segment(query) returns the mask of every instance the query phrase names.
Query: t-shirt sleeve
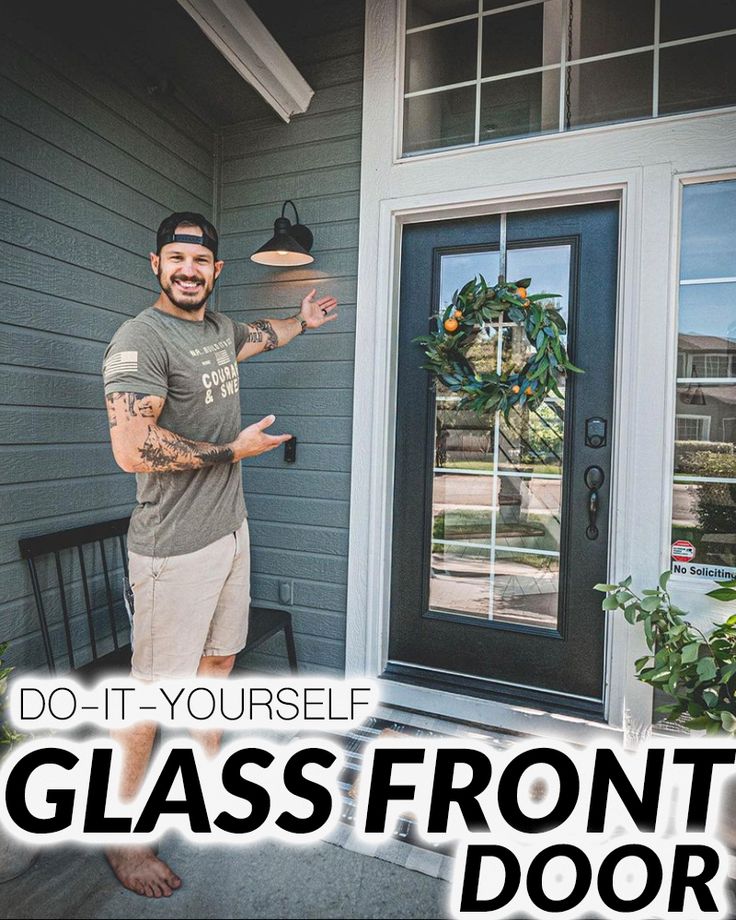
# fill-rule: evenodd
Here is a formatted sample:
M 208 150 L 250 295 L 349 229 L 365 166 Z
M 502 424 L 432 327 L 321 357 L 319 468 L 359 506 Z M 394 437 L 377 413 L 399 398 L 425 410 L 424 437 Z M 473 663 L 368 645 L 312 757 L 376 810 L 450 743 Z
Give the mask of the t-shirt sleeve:
M 250 333 L 250 329 L 248 324 L 231 319 L 234 331 L 233 336 L 236 357 L 247 340 Z
M 126 322 L 118 329 L 105 352 L 102 369 L 105 395 L 115 392 L 134 392 L 166 397 L 168 393 L 168 363 L 165 350 L 155 333 L 139 325 Z

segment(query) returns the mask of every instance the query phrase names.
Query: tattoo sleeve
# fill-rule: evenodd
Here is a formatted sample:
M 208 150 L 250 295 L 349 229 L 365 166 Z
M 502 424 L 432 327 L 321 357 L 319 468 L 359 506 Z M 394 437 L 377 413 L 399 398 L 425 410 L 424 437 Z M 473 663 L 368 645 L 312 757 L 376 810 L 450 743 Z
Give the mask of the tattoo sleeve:
M 216 464 L 233 462 L 233 451 L 229 446 L 197 441 L 181 436 L 158 425 L 157 421 L 165 402 L 165 398 L 146 394 L 125 392 L 109 394 L 106 399 L 111 438 L 116 459 L 125 458 L 125 467 L 135 472 L 166 472 L 198 469 Z
M 278 336 L 271 322 L 267 320 L 256 320 L 248 324 L 250 330 L 244 342 L 264 342 L 264 350 L 266 351 L 275 349 L 279 344 Z

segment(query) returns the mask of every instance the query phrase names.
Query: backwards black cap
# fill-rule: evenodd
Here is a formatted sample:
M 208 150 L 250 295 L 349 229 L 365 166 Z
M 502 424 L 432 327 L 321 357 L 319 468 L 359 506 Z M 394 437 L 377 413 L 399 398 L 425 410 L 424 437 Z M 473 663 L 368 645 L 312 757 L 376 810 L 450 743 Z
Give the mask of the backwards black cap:
M 212 251 L 217 260 L 218 234 L 214 226 L 201 214 L 194 212 L 175 212 L 164 219 L 159 226 L 157 233 L 157 253 L 160 253 L 162 247 L 171 242 L 195 243 L 206 247 Z M 192 233 L 176 233 L 176 228 L 182 224 L 193 228 L 198 227 L 202 230 L 202 234 Z

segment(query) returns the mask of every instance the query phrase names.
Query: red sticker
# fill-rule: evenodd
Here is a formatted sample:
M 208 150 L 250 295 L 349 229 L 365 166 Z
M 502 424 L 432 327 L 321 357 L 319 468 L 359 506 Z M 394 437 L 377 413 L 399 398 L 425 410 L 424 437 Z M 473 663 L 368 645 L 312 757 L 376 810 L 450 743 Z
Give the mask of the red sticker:
M 695 547 L 691 542 L 683 540 L 679 540 L 674 542 L 671 549 L 672 555 L 672 559 L 679 562 L 690 562 L 695 556 Z

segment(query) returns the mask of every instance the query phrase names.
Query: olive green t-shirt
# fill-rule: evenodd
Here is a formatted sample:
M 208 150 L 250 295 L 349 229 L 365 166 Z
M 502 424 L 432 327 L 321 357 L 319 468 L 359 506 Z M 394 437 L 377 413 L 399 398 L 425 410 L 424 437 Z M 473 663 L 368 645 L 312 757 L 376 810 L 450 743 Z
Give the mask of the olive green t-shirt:
M 223 314 L 207 310 L 202 321 L 179 319 L 152 306 L 121 325 L 104 354 L 103 373 L 105 394 L 127 392 L 166 397 L 157 425 L 190 439 L 223 445 L 235 439 L 241 428 L 238 367 L 236 357 L 247 337 L 247 326 Z M 160 557 L 193 552 L 239 528 L 247 514 L 243 493 L 240 463 L 225 462 L 194 470 L 136 474 L 138 503 L 133 512 L 128 535 L 128 546 L 135 553 Z

